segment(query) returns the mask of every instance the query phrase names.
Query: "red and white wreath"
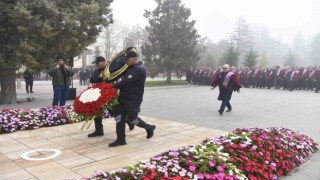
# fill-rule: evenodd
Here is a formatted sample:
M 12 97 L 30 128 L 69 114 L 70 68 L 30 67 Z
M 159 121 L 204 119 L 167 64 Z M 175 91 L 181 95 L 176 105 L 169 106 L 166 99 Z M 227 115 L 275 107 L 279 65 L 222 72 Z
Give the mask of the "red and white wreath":
M 112 100 L 117 97 L 117 91 L 113 86 L 113 84 L 103 83 L 99 83 L 95 85 L 91 87 L 90 87 L 79 95 L 74 102 L 74 109 L 77 114 L 87 116 L 91 116 L 96 115 L 100 112 L 102 112 L 104 106 L 105 107 Z

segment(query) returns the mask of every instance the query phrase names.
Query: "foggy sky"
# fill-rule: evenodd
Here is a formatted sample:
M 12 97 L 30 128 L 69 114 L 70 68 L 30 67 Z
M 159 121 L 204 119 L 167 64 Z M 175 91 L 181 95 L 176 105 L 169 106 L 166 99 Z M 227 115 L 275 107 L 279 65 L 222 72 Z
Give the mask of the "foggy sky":
M 202 37 L 207 37 L 214 42 L 216 42 L 222 39 L 228 39 L 229 35 L 227 34 L 233 32 L 233 25 L 240 16 L 245 17 L 250 25 L 259 26 L 264 26 L 268 27 L 271 36 L 275 38 L 281 37 L 284 42 L 291 43 L 296 34 L 300 32 L 303 36 L 307 40 L 315 36 L 320 30 L 320 0 L 222 0 L 181 0 L 185 5 L 191 9 L 192 13 L 191 19 L 197 20 L 196 27 Z M 143 16 L 145 9 L 152 10 L 157 6 L 154 0 L 114 0 L 112 7 L 115 21 L 117 21 L 129 27 L 139 24 L 143 27 L 147 24 L 147 20 Z

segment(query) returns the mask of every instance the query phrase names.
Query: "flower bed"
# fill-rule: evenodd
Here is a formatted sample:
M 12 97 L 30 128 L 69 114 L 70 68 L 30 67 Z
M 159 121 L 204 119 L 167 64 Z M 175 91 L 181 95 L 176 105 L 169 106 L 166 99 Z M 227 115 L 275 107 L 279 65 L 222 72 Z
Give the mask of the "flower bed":
M 0 134 L 5 133 L 11 133 L 20 130 L 28 130 L 37 129 L 41 127 L 47 127 L 61 125 L 66 124 L 83 121 L 84 119 L 80 116 L 76 114 L 72 105 L 67 105 L 63 107 L 50 107 L 35 109 L 5 109 L 0 112 Z M 104 111 L 104 118 L 110 117 L 108 111 Z
M 93 177 L 84 179 L 138 179 L 149 180 L 153 179 L 168 180 L 201 179 L 216 179 L 220 180 L 225 179 L 233 180 L 238 179 L 250 179 L 254 180 L 265 179 L 276 179 L 280 176 L 285 175 L 305 161 L 310 155 L 318 150 L 318 144 L 305 135 L 283 128 L 268 128 L 264 129 L 256 128 L 248 129 L 237 129 L 227 135 L 214 138 L 207 139 L 200 144 L 180 148 L 176 150 L 169 150 L 153 157 L 148 161 L 141 162 L 137 164 L 129 166 L 112 173 L 104 172 L 98 172 Z

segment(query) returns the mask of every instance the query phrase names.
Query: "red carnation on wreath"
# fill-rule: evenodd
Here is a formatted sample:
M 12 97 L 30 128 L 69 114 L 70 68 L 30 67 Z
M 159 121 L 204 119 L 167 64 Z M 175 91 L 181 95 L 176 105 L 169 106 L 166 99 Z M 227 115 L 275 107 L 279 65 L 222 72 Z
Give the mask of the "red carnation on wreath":
M 95 85 L 91 87 L 90 87 L 84 91 L 78 96 L 74 102 L 74 109 L 77 114 L 82 115 L 87 117 L 101 115 L 105 107 L 118 96 L 118 91 L 114 88 L 113 84 L 105 83 L 99 83 Z

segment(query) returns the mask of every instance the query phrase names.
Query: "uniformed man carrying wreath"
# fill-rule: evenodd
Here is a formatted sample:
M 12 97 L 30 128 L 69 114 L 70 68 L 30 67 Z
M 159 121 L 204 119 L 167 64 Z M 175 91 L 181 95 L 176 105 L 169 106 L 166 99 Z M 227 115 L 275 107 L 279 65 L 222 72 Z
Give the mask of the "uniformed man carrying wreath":
M 154 131 L 157 126 L 148 124 L 138 117 L 138 113 L 140 112 L 140 107 L 143 100 L 144 88 L 146 77 L 146 70 L 142 63 L 138 61 L 137 53 L 135 48 L 127 48 L 125 55 L 125 62 L 129 67 L 125 73 L 122 77 L 121 81 L 115 83 L 114 87 L 120 90 L 120 94 L 119 95 L 118 100 L 120 104 L 120 114 L 116 118 L 116 129 L 117 139 L 113 142 L 109 144 L 110 147 L 114 147 L 127 144 L 126 141 L 125 129 L 126 117 L 127 117 L 129 122 L 141 128 L 145 129 L 147 134 L 146 138 L 149 139 L 154 135 Z
M 103 57 L 99 56 L 94 59 L 93 64 L 96 64 L 97 69 L 94 71 L 90 79 L 90 83 L 92 84 L 101 83 L 103 82 L 103 73 L 107 64 L 106 59 Z M 88 134 L 88 137 L 104 136 L 104 133 L 102 121 L 102 117 L 97 117 L 94 119 L 95 125 L 95 131 L 92 133 Z M 108 109 L 109 112 L 114 118 L 115 114 L 114 110 L 117 110 L 120 105 L 115 105 L 112 109 Z M 134 125 L 130 123 L 127 123 L 129 127 L 130 131 L 134 129 Z

